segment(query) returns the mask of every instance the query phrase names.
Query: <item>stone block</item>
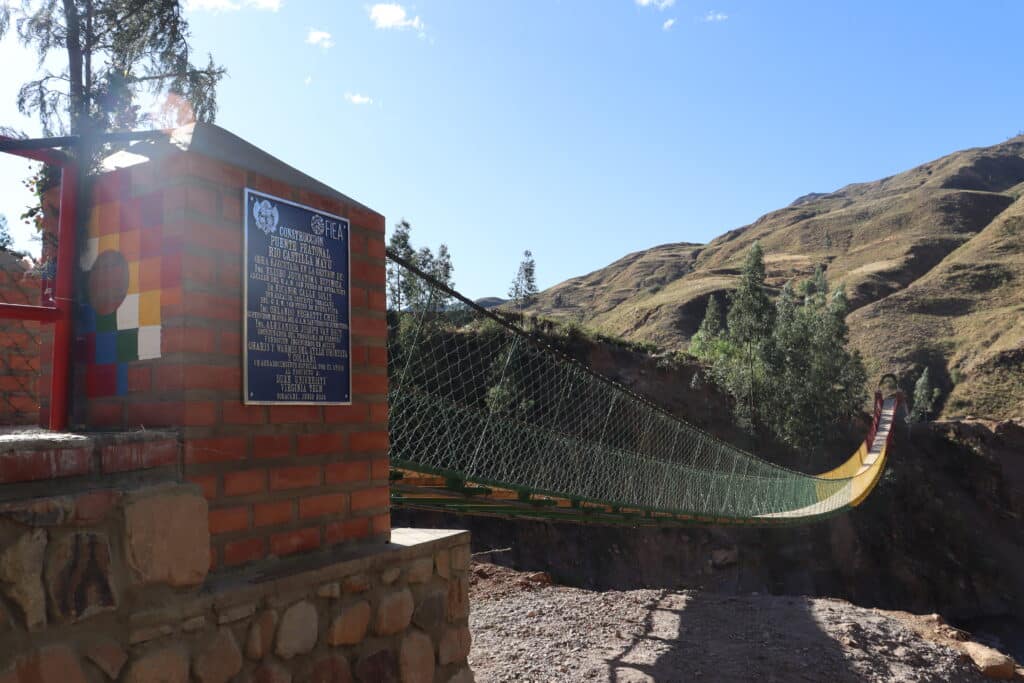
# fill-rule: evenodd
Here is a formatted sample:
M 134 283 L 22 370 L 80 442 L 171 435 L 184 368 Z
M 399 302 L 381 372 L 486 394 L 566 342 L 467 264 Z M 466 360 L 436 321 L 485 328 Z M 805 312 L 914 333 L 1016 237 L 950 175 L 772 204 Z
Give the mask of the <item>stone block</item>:
M 313 667 L 309 677 L 309 683 L 352 683 L 353 680 L 351 670 L 348 660 L 341 656 L 331 656 L 316 662 Z
M 222 626 L 196 657 L 193 663 L 193 672 L 196 679 L 201 683 L 226 683 L 242 669 L 242 655 L 234 636 L 228 628 Z
M 125 683 L 188 683 L 189 673 L 189 662 L 187 653 L 181 645 L 173 645 L 164 648 L 152 650 L 145 653 L 131 663 L 125 675 Z
M 423 596 L 415 608 L 412 620 L 414 624 L 431 634 L 436 635 L 440 633 L 440 629 L 444 625 L 446 616 L 447 594 L 443 591 L 436 590 Z
M 462 669 L 461 669 L 448 679 L 447 683 L 475 683 L 475 679 L 471 670 L 467 667 Z
M 471 634 L 468 626 L 448 627 L 440 640 L 438 653 L 439 661 L 442 666 L 466 661 L 471 649 Z
M 284 611 L 277 632 L 276 645 L 275 649 L 278 656 L 287 660 L 297 655 L 309 653 L 316 646 L 318 634 L 318 615 L 315 607 L 309 601 L 303 601 L 293 605 Z
M 246 604 L 222 606 L 214 607 L 217 614 L 219 625 L 227 624 L 246 619 L 255 614 L 256 610 L 256 605 L 252 603 Z
M 0 504 L 0 518 L 6 518 L 21 525 L 29 527 L 54 526 L 63 524 L 72 519 L 74 512 L 74 503 L 72 499 L 67 497 L 58 497 L 54 498 L 33 499 Z
M 361 593 L 370 589 L 370 580 L 365 574 L 355 574 L 344 578 L 342 582 L 343 590 L 347 593 Z
M 467 571 L 469 567 L 471 556 L 470 545 L 459 545 L 451 549 L 451 568 L 455 571 Z
M 173 627 L 168 624 L 161 624 L 157 625 L 141 626 L 132 629 L 129 633 L 129 643 L 133 645 L 157 639 L 166 636 L 171 635 L 174 631 Z
M 423 558 L 418 558 L 412 561 L 408 566 L 406 570 L 406 580 L 410 583 L 422 583 L 428 581 L 433 574 L 434 562 L 433 557 L 427 557 Z
M 163 491 L 133 496 L 125 505 L 127 559 L 141 584 L 163 583 L 176 587 L 196 586 L 204 581 L 210 564 L 208 514 L 207 502 L 202 496 L 191 491 Z
M 323 584 L 317 591 L 318 597 L 333 599 L 340 598 L 342 593 L 340 582 L 332 582 L 334 583 Z
M 327 637 L 328 644 L 332 646 L 351 645 L 359 643 L 365 638 L 371 615 L 371 607 L 367 601 L 361 601 L 344 607 L 333 620 L 328 630 Z
M 29 655 L 18 660 L 15 669 L 17 673 L 17 680 L 23 683 L 87 683 L 87 678 L 75 653 L 68 647 L 64 645 L 52 645 L 34 652 Z
M 447 618 L 450 623 L 468 617 L 469 613 L 468 582 L 465 574 L 452 576 L 448 583 L 447 598 Z
M 120 502 L 123 492 L 115 490 L 99 490 L 79 494 L 74 501 L 74 514 L 72 522 L 79 526 L 94 526 L 103 521 Z
M 1015 663 L 1012 658 L 994 649 L 973 641 L 963 643 L 963 648 L 983 676 L 994 679 L 1007 680 L 1013 679 L 1015 675 Z
M 360 657 L 356 664 L 355 669 L 356 679 L 362 683 L 400 683 L 399 672 L 396 654 L 391 649 L 381 649 Z
M 207 621 L 205 616 L 200 615 L 188 619 L 183 622 L 182 623 L 181 627 L 184 632 L 191 633 L 204 629 L 206 625 Z
M 414 600 L 411 592 L 407 587 L 386 594 L 382 597 L 378 606 L 374 626 L 374 632 L 378 635 L 384 636 L 396 634 L 404 630 L 409 626 L 414 609 Z
M 84 649 L 84 655 L 91 661 L 108 677 L 116 680 L 127 660 L 127 655 L 121 645 L 115 641 L 107 638 L 100 638 L 89 644 Z
M 434 558 L 435 566 L 437 574 L 442 578 L 446 579 L 450 578 L 451 558 L 450 551 L 446 549 L 435 552 Z
M 255 670 L 249 679 L 253 683 L 292 683 L 292 676 L 290 672 L 279 664 L 271 662 L 262 665 Z
M 0 555 L 0 582 L 6 595 L 20 609 L 25 627 L 32 632 L 38 630 L 46 626 L 46 602 L 42 579 L 44 558 L 47 541 L 47 533 L 40 528 L 23 534 Z
M 111 556 L 109 540 L 106 534 L 90 532 L 77 532 L 57 539 L 49 544 L 44 578 L 50 601 L 50 613 L 58 622 L 73 623 L 98 613 L 116 609 L 117 601 L 111 578 Z
M 278 619 L 275 610 L 264 610 L 254 619 L 249 628 L 245 649 L 246 656 L 254 660 L 260 660 L 270 652 L 274 634 Z
M 381 573 L 381 580 L 384 585 L 392 585 L 399 577 L 401 573 L 401 569 L 397 567 L 392 567 L 385 570 Z
M 403 637 L 400 649 L 400 674 L 402 683 L 432 683 L 434 678 L 435 661 L 433 643 L 428 635 L 416 629 L 412 629 Z

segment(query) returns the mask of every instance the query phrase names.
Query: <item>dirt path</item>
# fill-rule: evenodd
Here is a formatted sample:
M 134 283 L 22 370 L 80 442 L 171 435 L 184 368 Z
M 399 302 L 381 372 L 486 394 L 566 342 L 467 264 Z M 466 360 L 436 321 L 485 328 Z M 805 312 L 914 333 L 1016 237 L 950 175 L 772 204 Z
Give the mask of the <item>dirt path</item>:
M 929 636 L 921 617 L 860 608 L 840 600 L 756 595 L 729 596 L 693 591 L 645 590 L 597 592 L 550 585 L 546 575 L 524 574 L 483 563 L 474 567 L 471 587 L 473 648 L 470 659 L 477 681 L 613 681 L 623 683 L 646 681 L 865 681 L 984 681 L 973 666 L 952 644 Z

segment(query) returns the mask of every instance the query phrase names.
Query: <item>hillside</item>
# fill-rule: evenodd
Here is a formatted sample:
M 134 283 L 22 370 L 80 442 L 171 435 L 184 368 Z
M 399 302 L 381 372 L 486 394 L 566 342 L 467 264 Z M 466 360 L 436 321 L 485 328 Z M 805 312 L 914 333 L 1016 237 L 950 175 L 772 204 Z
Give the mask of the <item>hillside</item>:
M 924 364 L 929 366 L 947 396 L 941 411 L 947 417 L 974 415 L 998 418 L 1024 418 L 1024 135 L 990 147 L 965 150 L 878 181 L 850 185 L 832 193 L 812 193 L 704 245 L 681 243 L 663 245 L 632 254 L 589 274 L 571 279 L 542 292 L 532 310 L 536 314 L 574 319 L 605 332 L 636 341 L 650 341 L 667 348 L 683 348 L 700 323 L 709 295 L 727 293 L 734 285 L 742 258 L 755 239 L 765 248 L 769 285 L 777 289 L 791 278 L 808 276 L 821 263 L 832 283 L 844 283 L 851 302 L 851 340 L 864 354 L 870 377 L 896 371 L 908 389 Z

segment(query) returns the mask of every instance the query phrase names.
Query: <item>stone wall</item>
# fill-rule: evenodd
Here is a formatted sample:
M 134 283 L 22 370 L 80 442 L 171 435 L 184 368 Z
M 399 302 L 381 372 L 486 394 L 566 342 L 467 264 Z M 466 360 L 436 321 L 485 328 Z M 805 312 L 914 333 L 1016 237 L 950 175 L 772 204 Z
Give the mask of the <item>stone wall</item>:
M 439 682 L 472 680 L 466 661 L 470 645 L 468 591 L 469 536 L 466 532 L 395 530 L 392 542 L 257 563 L 243 572 L 209 575 L 207 504 L 196 486 L 173 483 L 129 489 L 107 489 L 0 504 L 0 683 L 97 683 L 114 680 L 136 683 L 300 682 Z

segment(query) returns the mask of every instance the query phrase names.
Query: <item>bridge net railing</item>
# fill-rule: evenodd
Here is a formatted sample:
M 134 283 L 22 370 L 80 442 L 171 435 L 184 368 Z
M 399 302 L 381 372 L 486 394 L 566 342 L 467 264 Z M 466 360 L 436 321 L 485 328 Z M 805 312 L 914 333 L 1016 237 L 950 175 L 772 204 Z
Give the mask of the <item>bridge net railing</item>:
M 512 314 L 483 309 L 407 261 L 388 252 L 388 314 L 390 433 L 392 465 L 468 482 L 631 509 L 696 516 L 747 518 L 789 510 L 806 509 L 809 516 L 831 512 L 849 504 L 850 479 L 828 480 L 798 473 L 755 457 L 670 414 L 630 390 L 599 375 L 512 321 Z

